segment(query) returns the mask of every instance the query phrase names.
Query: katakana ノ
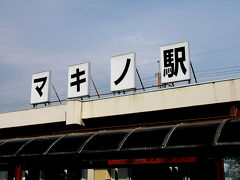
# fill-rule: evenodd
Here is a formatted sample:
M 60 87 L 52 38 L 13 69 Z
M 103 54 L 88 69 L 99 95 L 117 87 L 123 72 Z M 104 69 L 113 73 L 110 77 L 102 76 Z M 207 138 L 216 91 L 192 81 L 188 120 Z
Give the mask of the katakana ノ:
M 177 47 L 179 48 L 164 50 L 163 53 L 164 67 L 164 71 L 163 76 L 165 77 L 167 74 L 169 78 L 173 77 L 173 75 L 177 76 L 179 71 L 179 66 L 180 66 L 183 73 L 185 75 L 187 71 L 186 67 L 184 65 L 184 61 L 186 61 L 185 54 L 185 47 Z
M 80 84 L 84 83 L 85 81 L 86 83 L 86 78 L 80 79 L 80 75 L 81 76 L 85 74 L 85 70 L 81 71 L 80 72 L 78 67 L 76 70 L 76 73 L 71 75 L 71 79 L 76 78 L 76 81 L 70 83 L 71 88 L 73 86 L 77 86 L 77 92 L 81 91 L 80 90 Z
M 126 75 L 130 65 L 131 59 L 128 58 L 126 62 L 125 68 L 124 69 L 122 73 L 119 78 L 115 81 L 114 80 L 115 85 L 117 85 L 123 80 Z

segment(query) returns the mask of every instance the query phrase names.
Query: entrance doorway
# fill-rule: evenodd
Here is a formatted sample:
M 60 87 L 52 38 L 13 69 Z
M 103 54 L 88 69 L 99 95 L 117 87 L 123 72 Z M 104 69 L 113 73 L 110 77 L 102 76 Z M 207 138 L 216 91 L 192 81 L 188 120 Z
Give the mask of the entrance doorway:
M 135 166 L 131 168 L 131 180 L 204 180 L 222 180 L 223 178 L 221 175 L 217 174 L 216 167 L 214 163 L 207 161 L 209 162 L 201 163 L 177 164 L 164 164 L 141 165 Z
M 156 180 L 160 179 L 165 180 L 190 180 L 189 167 L 171 166 L 153 165 L 146 165 L 142 166 L 134 167 L 131 169 L 131 179 L 134 180 Z

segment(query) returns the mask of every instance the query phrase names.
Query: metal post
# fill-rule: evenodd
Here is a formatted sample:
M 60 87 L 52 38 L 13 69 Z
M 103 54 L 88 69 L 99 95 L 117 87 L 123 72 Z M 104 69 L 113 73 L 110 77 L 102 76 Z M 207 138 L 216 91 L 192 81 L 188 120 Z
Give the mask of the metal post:
M 15 174 L 14 177 L 15 175 L 15 180 L 22 180 L 22 166 L 21 165 L 17 165 L 15 169 Z
M 136 71 L 139 79 L 142 87 L 145 92 L 145 89 L 143 85 L 143 83 L 141 79 L 140 75 L 137 68 L 136 67 Z
M 158 88 L 161 88 L 161 79 L 160 72 L 158 72 Z
M 190 65 L 192 70 L 195 81 L 197 83 L 196 75 L 195 74 L 192 63 L 191 62 L 190 60 Z
M 94 86 L 96 92 L 99 98 L 100 98 L 100 96 L 97 89 L 95 84 L 91 76 L 90 77 L 92 82 Z
M 158 74 L 157 72 L 158 80 L 158 88 L 161 88 L 161 82 L 160 69 L 160 61 L 159 60 L 157 61 L 158 65 Z
M 62 104 L 57 92 L 52 82 L 51 83 L 51 84 L 57 97 L 60 104 Z M 50 103 L 49 104 L 50 106 Z

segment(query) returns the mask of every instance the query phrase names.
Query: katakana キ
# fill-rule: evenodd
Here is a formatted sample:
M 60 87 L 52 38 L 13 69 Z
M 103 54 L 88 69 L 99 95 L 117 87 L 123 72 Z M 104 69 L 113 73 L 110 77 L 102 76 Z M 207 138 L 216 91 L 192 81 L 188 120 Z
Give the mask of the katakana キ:
M 71 75 L 71 79 L 76 78 L 76 81 L 70 83 L 71 88 L 73 86 L 77 86 L 77 92 L 81 91 L 80 90 L 80 84 L 86 82 L 86 78 L 80 79 L 80 75 L 81 76 L 85 74 L 85 70 L 81 71 L 80 72 L 78 67 L 76 70 L 76 73 Z

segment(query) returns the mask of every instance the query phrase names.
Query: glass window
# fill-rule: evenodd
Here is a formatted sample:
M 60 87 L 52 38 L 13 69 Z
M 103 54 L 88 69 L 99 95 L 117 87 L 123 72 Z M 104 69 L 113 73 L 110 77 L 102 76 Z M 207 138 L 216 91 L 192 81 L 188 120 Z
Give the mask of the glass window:
M 130 169 L 128 168 L 112 168 L 111 171 L 111 180 L 131 180 L 130 175 Z
M 225 157 L 224 160 L 224 170 L 225 180 L 239 180 L 240 178 L 240 157 Z
M 40 170 L 39 179 L 42 180 L 94 180 L 92 175 L 93 173 L 93 169 L 74 169 L 71 168 L 67 169 L 56 169 Z M 31 178 L 29 179 L 31 180 Z
M 81 169 L 81 179 L 79 180 L 88 180 L 88 169 Z
M 8 171 L 0 171 L 0 180 L 7 180 L 8 178 Z
M 45 171 L 41 170 L 40 169 L 39 180 L 44 180 L 44 172 Z

